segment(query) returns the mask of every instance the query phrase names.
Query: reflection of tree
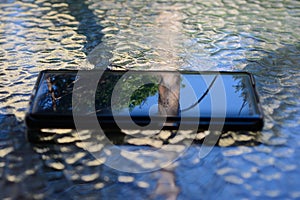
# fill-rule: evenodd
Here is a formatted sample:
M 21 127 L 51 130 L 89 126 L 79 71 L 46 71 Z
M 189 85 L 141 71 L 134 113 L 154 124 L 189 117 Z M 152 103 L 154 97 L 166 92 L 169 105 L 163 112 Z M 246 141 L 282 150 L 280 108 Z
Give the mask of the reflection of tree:
M 157 90 L 158 84 L 150 83 L 142 86 L 133 92 L 132 97 L 131 95 L 129 106 L 130 110 L 131 110 L 135 107 L 139 105 L 142 106 L 145 102 L 146 98 L 150 96 L 154 96 L 157 92 Z
M 243 77 L 237 76 L 233 76 L 234 81 L 235 79 L 235 84 L 233 86 L 235 89 L 236 93 L 240 93 L 240 95 L 239 95 L 243 100 L 243 102 L 239 111 L 239 115 L 241 114 L 244 108 L 245 108 L 248 104 L 250 108 L 251 106 L 251 101 L 249 105 L 249 98 L 250 100 L 249 94 L 250 96 L 247 86 L 250 85 L 245 82 L 248 80 Z M 251 109 L 248 110 L 251 111 Z
M 130 76 L 123 78 L 124 72 L 104 72 L 100 80 L 96 92 L 88 89 L 91 83 L 87 80 L 88 76 L 78 77 L 76 78 L 76 74 L 67 72 L 64 74 L 61 73 L 57 74 L 53 73 L 46 76 L 39 94 L 39 105 L 38 107 L 39 111 L 46 111 L 62 113 L 72 112 L 72 95 L 75 80 L 86 84 L 82 87 L 78 88 L 76 92 L 80 94 L 80 97 L 84 102 L 87 107 L 93 105 L 93 101 L 95 101 L 95 108 L 97 112 L 110 112 L 111 106 L 112 94 L 118 82 L 121 81 L 121 87 L 118 87 L 118 98 L 113 101 L 117 103 L 114 108 L 120 109 L 125 108 L 133 108 L 136 106 L 141 105 L 145 101 L 147 97 L 155 95 L 157 92 L 158 84 L 158 77 L 146 75 L 135 74 L 134 76 Z M 91 94 L 95 94 L 95 99 L 87 99 L 86 96 L 91 96 Z M 143 84 L 145 81 L 152 84 Z M 90 74 L 94 72 L 86 72 Z M 76 106 L 74 109 L 78 109 Z
M 114 109 L 120 110 L 120 109 L 129 107 L 130 110 L 137 106 L 141 106 L 145 101 L 148 97 L 153 96 L 157 93 L 159 78 L 150 72 L 151 73 L 142 73 L 134 72 L 133 74 L 129 74 L 124 76 L 120 79 L 120 78 L 116 81 L 120 81 L 116 87 L 111 88 L 111 94 L 113 89 L 118 93 L 118 96 L 115 96 L 115 99 L 111 99 L 114 105 Z
M 52 74 L 48 74 L 42 85 L 40 89 L 45 91 L 44 93 L 40 94 L 39 99 L 38 110 L 41 111 L 67 112 L 71 112 L 70 102 L 72 102 L 72 93 L 73 85 L 75 80 L 75 76 L 70 76 L 67 74 L 55 74 L 57 75 Z
M 171 115 L 178 115 L 179 107 L 180 84 L 180 75 L 177 73 L 172 73 L 168 74 L 166 73 L 161 75 L 161 82 L 158 89 L 159 93 L 159 102 L 158 100 L 159 112 L 160 114 Z
M 47 111 L 60 113 L 64 114 L 72 112 L 72 95 L 75 80 L 84 83 L 83 87 L 79 87 L 76 92 L 88 108 L 95 103 L 95 108 L 98 113 L 111 113 L 111 107 L 113 102 L 115 110 L 127 108 L 131 110 L 138 106 L 142 106 L 145 102 L 147 98 L 158 94 L 158 109 L 160 114 L 167 115 L 177 115 L 179 109 L 180 75 L 177 73 L 161 73 L 159 77 L 154 73 L 149 73 L 145 74 L 141 73 L 135 73 L 132 75 L 122 76 L 127 73 L 121 72 L 104 72 L 98 84 L 96 93 L 90 89 L 89 85 L 88 76 L 76 77 L 75 73 L 61 73 L 55 74 L 55 72 L 52 74 L 47 74 L 40 90 L 38 98 L 39 103 L 38 107 L 39 111 Z M 112 99 L 112 93 L 117 91 L 117 95 L 115 99 Z M 90 96 L 95 94 L 95 99 L 87 99 L 86 96 Z M 73 110 L 80 108 L 74 107 Z M 95 72 L 86 72 L 90 74 Z
M 177 115 L 179 110 L 179 104 L 180 82 L 180 73 L 154 73 L 148 72 L 146 73 L 140 73 L 142 74 L 135 73 L 135 75 L 122 77 L 122 83 L 121 87 L 116 88 L 118 93 L 117 99 L 112 99 L 114 103 L 114 108 L 118 109 L 127 108 L 129 107 L 130 110 L 137 106 L 142 106 L 145 102 L 148 97 L 153 96 L 158 93 L 158 108 L 159 114 L 166 115 Z M 128 99 L 130 99 L 129 104 Z

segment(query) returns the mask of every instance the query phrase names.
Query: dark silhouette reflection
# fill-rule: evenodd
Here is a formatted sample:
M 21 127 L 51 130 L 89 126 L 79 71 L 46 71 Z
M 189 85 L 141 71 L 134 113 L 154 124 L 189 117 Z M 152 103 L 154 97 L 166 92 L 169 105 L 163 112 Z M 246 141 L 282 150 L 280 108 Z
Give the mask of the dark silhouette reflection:
M 83 0 L 53 0 L 55 1 L 51 1 L 51 3 L 65 3 L 69 6 L 66 7 L 62 6 L 63 7 L 56 6 L 51 8 L 59 13 L 67 13 L 74 17 L 76 21 L 80 22 L 79 23 L 78 27 L 74 30 L 77 31 L 79 35 L 80 34 L 85 36 L 86 38 L 86 42 L 84 45 L 83 51 L 85 54 L 89 54 L 95 47 L 101 43 L 101 40 L 104 34 L 100 31 L 104 28 L 100 25 L 99 21 L 100 21 L 99 17 L 95 15 L 91 9 L 90 9 L 87 1 Z M 54 19 L 52 19 L 55 26 L 61 26 L 62 24 Z
M 92 50 L 99 44 L 101 43 L 101 40 L 104 34 L 100 31 L 104 28 L 99 24 L 99 17 L 94 14 L 92 10 L 90 10 L 85 0 L 66 0 L 66 3 L 68 3 L 68 7 L 71 15 L 75 17 L 78 22 L 79 22 L 78 33 L 86 36 L 86 43 L 83 51 L 87 54 Z
M 47 75 L 44 80 L 42 84 L 44 88 L 44 95 L 40 95 L 38 101 L 38 105 L 35 106 L 36 111 L 53 112 L 67 113 L 71 114 L 72 110 L 69 104 L 72 102 L 72 93 L 74 82 L 76 77 L 74 76 L 70 76 L 66 74 L 60 74 L 58 75 Z
M 85 77 L 76 77 L 76 71 L 69 71 L 67 72 L 59 71 L 47 73 L 41 77 L 41 81 L 35 100 L 36 104 L 33 104 L 33 109 L 31 110 L 35 113 L 55 113 L 65 115 L 72 115 L 72 111 L 77 109 L 77 107 L 72 108 L 72 93 L 76 92 L 80 94 L 87 105 L 89 105 L 95 101 L 95 108 L 97 113 L 102 114 L 107 114 L 112 115 L 112 102 L 115 110 L 122 112 L 121 109 L 128 108 L 131 112 L 138 108 L 141 108 L 147 99 L 148 98 L 156 95 L 158 86 L 158 77 L 151 76 L 147 76 L 136 74 L 137 76 L 126 78 L 126 83 L 119 88 L 118 92 L 123 95 L 114 100 L 112 99 L 113 92 L 118 87 L 117 84 L 123 76 L 125 72 L 119 72 L 113 73 L 106 71 L 99 81 L 96 93 L 90 89 L 86 90 L 90 86 L 87 84 L 91 84 L 88 79 L 89 75 Z M 81 81 L 85 83 L 84 87 L 74 91 L 74 83 L 77 81 Z M 84 97 L 88 94 L 92 94 L 95 93 L 95 99 L 88 99 Z M 153 83 L 142 85 L 143 81 L 148 81 Z M 141 87 L 135 87 L 136 86 L 141 85 Z M 90 113 L 84 113 L 88 115 Z

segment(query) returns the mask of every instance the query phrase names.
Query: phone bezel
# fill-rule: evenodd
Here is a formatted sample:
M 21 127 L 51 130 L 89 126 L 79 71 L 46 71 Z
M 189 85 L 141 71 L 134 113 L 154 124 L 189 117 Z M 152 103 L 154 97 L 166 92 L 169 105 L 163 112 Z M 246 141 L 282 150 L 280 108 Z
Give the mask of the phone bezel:
M 262 130 L 264 124 L 262 108 L 256 88 L 254 76 L 251 73 L 243 71 L 232 72 L 226 71 L 203 71 L 199 72 L 195 71 L 175 71 L 176 73 L 187 74 L 220 74 L 222 77 L 222 74 L 243 74 L 249 76 L 251 82 L 250 86 L 253 92 L 256 105 L 258 109 L 258 115 L 250 117 L 227 117 L 224 119 L 213 118 L 213 123 L 217 124 L 219 121 L 223 123 L 223 131 L 258 131 Z M 78 72 L 78 70 L 42 70 L 39 74 L 30 99 L 28 112 L 26 114 L 25 120 L 27 127 L 31 129 L 54 128 L 69 128 L 73 129 L 76 128 L 74 123 L 73 116 L 63 115 L 58 115 L 45 113 L 41 114 L 32 113 L 32 111 L 37 91 L 41 84 L 41 81 L 44 75 L 48 73 L 69 73 L 73 74 Z M 118 130 L 119 129 L 112 116 L 97 116 L 102 129 Z M 185 118 L 185 123 L 198 124 L 198 130 L 207 130 L 211 122 L 211 118 L 205 117 L 201 117 L 198 119 L 192 118 Z M 180 117 L 167 117 L 167 121 L 163 125 L 163 129 L 178 129 L 179 127 Z M 150 122 L 147 117 L 137 116 L 133 116 L 131 119 L 141 125 L 146 125 Z M 172 73 L 172 71 L 164 71 L 160 70 L 150 71 L 144 71 L 134 70 L 138 73 L 140 72 L 145 73 L 149 72 L 154 73 Z M 128 120 L 128 117 L 119 117 L 118 123 L 125 125 Z M 160 128 L 162 126 L 159 123 L 163 120 L 159 117 L 153 117 L 152 122 L 156 120 Z M 83 120 L 86 120 L 86 128 L 88 129 L 90 126 L 88 118 L 83 117 Z M 123 71 L 117 71 L 106 70 L 105 71 L 126 73 Z M 99 70 L 100 74 L 104 72 L 103 70 Z M 89 70 L 83 70 L 88 72 Z

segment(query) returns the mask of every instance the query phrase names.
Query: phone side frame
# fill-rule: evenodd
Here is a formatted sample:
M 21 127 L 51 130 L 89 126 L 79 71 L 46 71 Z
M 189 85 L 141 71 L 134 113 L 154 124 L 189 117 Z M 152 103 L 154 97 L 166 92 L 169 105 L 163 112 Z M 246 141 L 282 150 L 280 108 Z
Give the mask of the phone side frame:
M 41 81 L 45 74 L 50 72 L 57 73 L 77 73 L 79 70 L 42 70 L 39 74 L 33 89 L 29 102 L 29 108 L 26 113 L 25 120 L 26 125 L 30 129 L 55 128 L 69 128 L 73 129 L 76 128 L 74 122 L 73 117 L 66 117 L 55 115 L 48 116 L 48 119 L 37 115 L 32 114 L 33 105 L 36 95 L 41 84 Z M 254 93 L 254 98 L 260 115 L 255 118 L 243 118 L 245 119 L 237 118 L 225 118 L 225 123 L 223 129 L 225 131 L 231 130 L 236 131 L 245 129 L 246 132 L 247 130 L 254 131 L 258 131 L 262 130 L 264 125 L 262 105 L 261 104 L 258 93 L 256 89 L 256 85 L 254 77 L 251 73 L 243 71 L 230 72 L 228 71 L 205 71 L 201 72 L 193 71 L 179 71 L 179 73 L 188 74 L 210 74 L 214 73 L 223 74 L 229 74 L 238 73 L 247 74 L 250 78 L 251 85 Z M 101 117 L 98 117 L 98 120 L 103 120 L 102 126 L 105 128 L 114 127 L 115 123 L 112 118 L 101 119 Z M 200 121 L 200 117 L 198 130 L 204 130 L 208 128 L 207 123 L 211 120 L 207 119 L 203 119 Z M 178 118 L 169 122 L 164 128 L 169 129 L 178 128 Z M 149 72 L 165 72 L 169 73 L 169 71 L 157 70 Z M 113 71 L 111 70 L 98 70 L 102 72 L 105 71 Z M 135 70 L 135 72 L 139 73 L 139 70 Z M 195 124 L 195 120 L 190 120 L 193 121 Z M 89 69 L 84 71 L 90 71 Z M 141 124 L 143 121 L 141 118 Z M 123 70 L 119 72 L 124 72 Z M 178 72 L 177 70 L 173 72 Z M 203 123 L 200 122 L 203 120 Z

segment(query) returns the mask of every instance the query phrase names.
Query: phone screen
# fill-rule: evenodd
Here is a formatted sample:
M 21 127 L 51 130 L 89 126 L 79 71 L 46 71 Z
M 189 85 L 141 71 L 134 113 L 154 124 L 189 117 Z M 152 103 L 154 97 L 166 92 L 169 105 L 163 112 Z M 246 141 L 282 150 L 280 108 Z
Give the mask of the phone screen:
M 154 71 L 102 71 L 102 75 L 97 84 L 97 89 L 90 89 L 89 84 L 94 84 L 89 81 L 89 76 L 98 71 L 86 71 L 84 76 L 78 76 L 76 71 L 44 71 L 40 76 L 39 80 L 30 110 L 32 116 L 45 117 L 72 117 L 72 111 L 81 109 L 80 113 L 84 116 L 88 116 L 96 113 L 97 116 L 127 116 L 139 118 L 156 117 L 164 116 L 171 117 L 188 117 L 192 118 L 196 116 L 199 118 L 223 117 L 235 119 L 250 118 L 261 118 L 261 112 L 258 105 L 258 100 L 255 91 L 252 78 L 248 73 L 238 72 L 207 72 L 203 73 Z M 81 106 L 72 105 L 72 95 L 75 91 L 80 98 Z M 81 86 L 74 87 L 74 84 L 81 81 Z

